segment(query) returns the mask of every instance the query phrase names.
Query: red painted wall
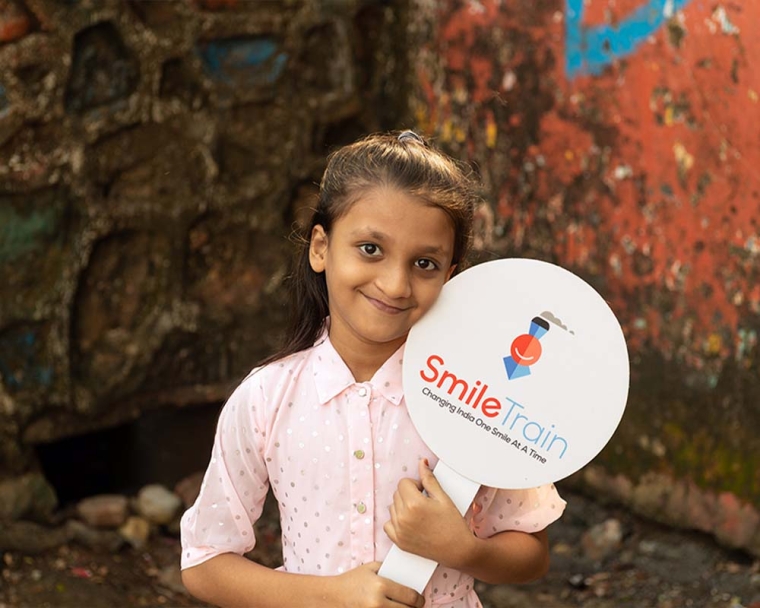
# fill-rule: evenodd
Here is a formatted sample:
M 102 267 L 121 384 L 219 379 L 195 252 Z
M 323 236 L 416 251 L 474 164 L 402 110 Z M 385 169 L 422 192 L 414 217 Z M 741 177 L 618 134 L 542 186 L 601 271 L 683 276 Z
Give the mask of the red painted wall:
M 421 10 L 434 33 L 415 56 L 415 68 L 420 87 L 416 116 L 420 127 L 449 149 L 479 166 L 489 203 L 482 208 L 478 244 L 481 257 L 518 255 L 555 261 L 587 279 L 606 297 L 624 326 L 632 361 L 632 397 L 621 429 L 599 460 L 610 475 L 622 475 L 636 485 L 654 473 L 718 496 L 726 492 L 743 504 L 760 504 L 760 444 L 754 435 L 760 427 L 757 334 L 760 324 L 760 70 L 760 2 L 738 2 L 594 0 L 585 4 L 575 0 L 447 0 Z M 594 63 L 594 35 L 607 30 L 610 37 L 596 49 L 604 64 Z

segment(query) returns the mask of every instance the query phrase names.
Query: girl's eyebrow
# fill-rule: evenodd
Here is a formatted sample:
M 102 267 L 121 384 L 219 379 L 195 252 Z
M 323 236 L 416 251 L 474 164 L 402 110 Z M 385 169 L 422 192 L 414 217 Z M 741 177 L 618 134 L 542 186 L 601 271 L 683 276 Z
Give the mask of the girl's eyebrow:
M 420 253 L 427 254 L 445 254 L 445 249 L 438 245 L 430 245 L 420 249 Z
M 351 236 L 355 238 L 370 238 L 376 240 L 384 240 L 388 239 L 388 235 L 375 229 L 367 228 L 358 228 L 350 233 Z

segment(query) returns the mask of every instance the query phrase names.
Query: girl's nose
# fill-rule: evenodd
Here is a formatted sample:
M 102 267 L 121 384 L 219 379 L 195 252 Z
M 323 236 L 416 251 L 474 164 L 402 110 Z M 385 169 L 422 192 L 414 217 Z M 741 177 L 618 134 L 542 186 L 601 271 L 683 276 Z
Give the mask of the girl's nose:
M 378 283 L 384 294 L 390 298 L 398 299 L 401 298 L 408 298 L 411 294 L 411 284 L 409 271 L 406 267 L 399 265 L 388 265 L 378 278 Z

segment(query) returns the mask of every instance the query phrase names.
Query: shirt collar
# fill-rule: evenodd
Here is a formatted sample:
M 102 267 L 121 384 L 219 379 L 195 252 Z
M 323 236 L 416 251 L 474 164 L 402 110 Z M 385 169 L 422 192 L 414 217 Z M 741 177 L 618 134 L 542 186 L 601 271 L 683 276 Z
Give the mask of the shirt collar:
M 312 354 L 312 367 L 314 380 L 320 405 L 325 405 L 347 388 L 357 384 L 350 370 L 332 345 L 326 332 L 315 345 Z M 366 383 L 387 400 L 396 405 L 401 404 L 403 398 L 402 369 L 404 346 L 403 344 L 375 373 L 370 381 Z

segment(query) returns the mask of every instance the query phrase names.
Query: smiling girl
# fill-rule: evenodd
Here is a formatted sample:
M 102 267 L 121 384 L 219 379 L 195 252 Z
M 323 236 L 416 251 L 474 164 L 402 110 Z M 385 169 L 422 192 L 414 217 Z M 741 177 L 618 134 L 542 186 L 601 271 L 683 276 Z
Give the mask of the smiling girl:
M 481 488 L 470 510 L 463 518 L 430 471 L 437 460 L 416 433 L 405 406 L 401 378 L 404 343 L 410 328 L 433 306 L 445 282 L 461 268 L 471 240 L 475 187 L 468 171 L 410 131 L 372 136 L 332 153 L 320 186 L 320 195 L 292 282 L 293 321 L 284 348 L 257 368 L 237 387 L 220 414 L 211 460 L 199 497 L 182 519 L 182 582 L 199 598 L 219 606 L 318 607 L 481 606 L 473 589 L 474 577 L 489 583 L 522 583 L 541 577 L 549 566 L 546 527 L 560 515 L 565 504 L 552 486 L 516 491 Z M 260 516 L 270 486 L 278 503 L 282 528 L 283 566 L 273 571 L 242 556 L 255 546 L 253 526 Z M 376 574 L 392 543 L 440 563 L 423 595 Z

